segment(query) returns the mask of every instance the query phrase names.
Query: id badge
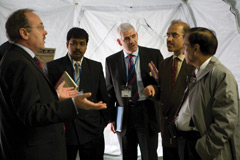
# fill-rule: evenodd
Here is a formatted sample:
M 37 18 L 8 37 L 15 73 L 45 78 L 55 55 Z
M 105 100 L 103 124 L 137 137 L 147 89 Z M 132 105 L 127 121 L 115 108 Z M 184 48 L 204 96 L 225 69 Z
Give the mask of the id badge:
M 130 98 L 131 96 L 131 92 L 132 86 L 130 86 L 122 85 L 121 92 L 121 97 L 126 97 Z

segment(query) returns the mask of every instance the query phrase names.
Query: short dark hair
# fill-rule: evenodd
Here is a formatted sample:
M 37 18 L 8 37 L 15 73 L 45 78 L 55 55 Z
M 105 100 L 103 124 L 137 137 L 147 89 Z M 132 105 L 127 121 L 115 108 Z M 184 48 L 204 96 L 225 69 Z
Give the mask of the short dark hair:
M 11 14 L 7 20 L 7 21 L 5 25 L 6 31 L 7 36 L 10 41 L 16 42 L 22 38 L 19 33 L 19 29 L 21 28 L 30 27 L 29 22 L 25 14 L 27 12 L 34 12 L 34 10 L 25 8 L 27 9 L 20 9 Z M 30 33 L 31 29 L 29 28 L 27 28 Z
M 192 28 L 187 32 L 188 36 L 188 40 L 190 44 L 192 47 L 196 44 L 199 44 L 201 52 L 206 55 L 214 55 L 216 52 L 218 45 L 218 41 L 215 35 L 215 32 L 209 29 L 201 27 L 194 27 L 196 28 Z
M 84 30 L 84 29 L 76 27 L 74 27 L 70 29 L 67 34 L 67 42 L 69 42 L 71 38 L 73 38 L 86 39 L 87 44 L 89 39 L 88 33 Z

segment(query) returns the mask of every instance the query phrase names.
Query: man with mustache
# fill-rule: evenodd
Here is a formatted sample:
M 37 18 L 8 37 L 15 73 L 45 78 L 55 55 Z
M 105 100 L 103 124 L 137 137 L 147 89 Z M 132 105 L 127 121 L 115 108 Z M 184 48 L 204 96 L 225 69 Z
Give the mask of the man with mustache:
M 88 109 L 97 109 L 106 108 L 106 104 L 100 102 L 96 104 L 88 100 L 87 97 L 90 97 L 91 93 L 87 93 L 82 95 L 77 95 L 77 91 L 70 88 L 63 88 L 64 82 L 60 84 L 56 91 L 49 80 L 44 73 L 40 66 L 35 60 L 35 55 L 39 50 L 44 48 L 45 42 L 44 40 L 47 34 L 42 21 L 39 16 L 30 9 L 20 9 L 11 14 L 7 20 L 5 26 L 8 38 L 13 43 L 5 53 L 0 64 L 0 150 L 0 160 L 66 160 L 66 149 L 64 129 L 63 121 L 75 118 L 81 111 L 77 108 Z
M 158 117 L 157 119 L 158 110 L 157 106 L 155 106 L 153 101 L 144 96 L 142 92 L 144 88 L 148 85 L 157 83 L 151 75 L 148 65 L 151 60 L 158 67 L 163 58 L 159 50 L 150 48 L 143 47 L 138 45 L 138 34 L 130 23 L 123 23 L 118 28 L 118 37 L 117 42 L 124 49 L 106 58 L 106 78 L 108 93 L 110 98 L 109 103 L 110 114 L 111 130 L 116 134 L 116 124 L 117 110 L 122 107 L 124 107 L 123 116 L 122 129 L 117 131 L 117 133 L 121 149 L 123 160 L 137 160 L 137 146 L 140 146 L 142 160 L 157 160 L 158 134 L 159 130 Z
M 147 96 L 154 96 L 156 92 L 157 97 L 155 98 L 160 98 L 160 109 L 161 113 L 160 118 L 160 127 L 162 139 L 163 153 L 163 160 L 177 160 L 179 159 L 177 147 L 177 140 L 171 137 L 168 130 L 168 125 L 173 119 L 177 109 L 181 102 L 187 83 L 187 76 L 190 76 L 194 69 L 194 67 L 190 65 L 187 65 L 184 58 L 183 49 L 184 33 L 190 29 L 190 28 L 187 24 L 179 20 L 174 20 L 169 27 L 167 33 L 167 43 L 168 51 L 173 53 L 173 55 L 169 57 L 162 61 L 159 68 L 160 68 L 159 73 L 153 63 L 150 63 L 149 66 L 153 75 L 159 82 L 159 88 L 156 86 L 149 86 L 144 89 L 144 94 Z M 175 63 L 175 71 L 173 70 Z
M 67 41 L 66 45 L 68 50 L 68 54 L 64 57 L 58 59 L 47 63 L 46 66 L 46 73 L 53 85 L 57 85 L 56 84 L 64 71 L 67 71 L 68 73 L 78 85 L 78 91 L 91 92 L 92 94 L 90 98 L 91 101 L 96 102 L 100 101 L 107 102 L 107 93 L 105 79 L 104 79 L 102 66 L 100 62 L 97 62 L 84 57 L 86 51 L 89 38 L 88 34 L 85 30 L 80 28 L 74 27 L 69 30 L 67 36 Z M 81 160 L 103 160 L 104 148 L 104 140 L 103 131 L 105 127 L 108 123 L 108 117 L 107 110 L 95 111 L 84 111 L 82 109 L 77 118 L 70 121 L 65 122 L 66 129 L 66 133 L 67 151 L 68 160 L 75 160 L 78 150 L 79 152 L 79 156 Z M 80 74 L 76 74 L 77 71 Z

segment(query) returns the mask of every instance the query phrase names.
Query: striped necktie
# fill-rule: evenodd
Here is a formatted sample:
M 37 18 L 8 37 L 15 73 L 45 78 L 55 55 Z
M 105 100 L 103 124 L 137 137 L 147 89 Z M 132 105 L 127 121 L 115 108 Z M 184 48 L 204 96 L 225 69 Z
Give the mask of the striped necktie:
M 75 71 L 74 72 L 75 76 L 74 74 L 75 78 L 75 82 L 77 79 L 77 85 L 79 85 L 80 81 L 79 77 L 80 79 L 80 64 L 79 63 L 75 63 Z
M 135 68 L 133 68 L 134 66 L 132 58 L 134 56 L 129 54 L 128 56 L 129 60 L 128 69 L 128 76 L 130 76 L 128 82 L 128 84 L 132 86 L 132 97 L 130 98 L 133 103 L 136 103 L 138 101 L 139 97 L 137 84 L 136 75 Z

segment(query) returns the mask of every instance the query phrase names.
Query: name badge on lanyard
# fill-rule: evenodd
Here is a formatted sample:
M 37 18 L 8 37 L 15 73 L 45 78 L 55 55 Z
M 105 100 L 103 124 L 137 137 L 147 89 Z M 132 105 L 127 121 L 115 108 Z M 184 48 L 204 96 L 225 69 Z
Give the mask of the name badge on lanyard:
M 130 98 L 132 94 L 132 86 L 127 84 L 128 85 L 122 85 L 121 88 L 121 97 L 123 97 Z

